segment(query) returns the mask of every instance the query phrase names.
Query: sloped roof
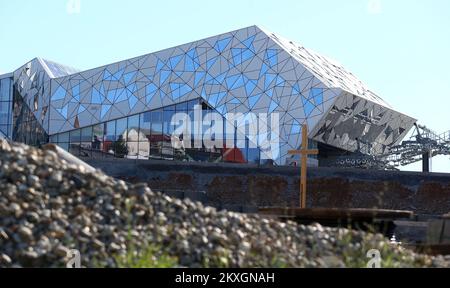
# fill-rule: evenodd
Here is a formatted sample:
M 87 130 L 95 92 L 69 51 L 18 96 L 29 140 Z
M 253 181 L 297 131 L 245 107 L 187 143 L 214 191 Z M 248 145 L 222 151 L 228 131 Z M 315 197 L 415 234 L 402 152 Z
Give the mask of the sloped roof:
M 57 78 L 66 76 L 80 72 L 78 69 L 65 65 L 52 61 L 41 58 L 38 58 L 38 59 L 44 68 L 51 78 Z
M 270 37 L 279 45 L 283 48 L 293 57 L 304 65 L 304 67 L 312 73 L 326 85 L 331 88 L 339 88 L 350 93 L 389 108 L 393 108 L 389 104 L 376 94 L 370 90 L 367 86 L 352 73 L 346 69 L 338 62 L 332 59 L 317 53 L 283 37 L 271 32 L 264 28 L 258 26 L 258 28 Z

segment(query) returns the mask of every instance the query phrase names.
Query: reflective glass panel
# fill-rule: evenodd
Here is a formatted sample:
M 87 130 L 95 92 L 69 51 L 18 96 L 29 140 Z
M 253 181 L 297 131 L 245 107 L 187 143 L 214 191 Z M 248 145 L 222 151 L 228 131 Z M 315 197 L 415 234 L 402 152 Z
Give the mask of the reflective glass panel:
M 121 141 L 126 141 L 127 137 L 127 118 L 123 118 L 116 121 L 116 141 L 123 140 Z
M 115 138 L 116 126 L 116 121 L 109 121 L 111 122 L 107 122 L 105 126 L 106 130 L 105 133 L 105 141 L 113 141 L 117 138 Z
M 139 159 L 148 159 L 150 152 L 151 127 L 151 112 L 147 112 L 145 113 L 140 114 L 140 120 L 139 127 L 140 125 L 139 147 Z
M 79 129 L 75 130 L 70 132 L 70 142 L 73 143 L 79 143 L 80 141 L 81 134 L 81 130 Z
M 104 123 L 93 126 L 93 130 L 92 147 L 93 150 L 102 150 L 103 148 L 103 143 L 104 127 Z
M 128 135 L 127 137 L 128 141 L 137 142 L 138 142 L 139 135 L 139 115 L 136 115 L 128 117 Z
M 150 149 L 150 154 L 152 158 L 159 158 L 161 155 L 162 145 L 164 137 L 162 131 L 163 133 L 163 126 L 162 117 L 163 113 L 161 109 L 151 112 L 151 126 Z
M 67 132 L 65 133 L 59 134 L 58 139 L 58 143 L 62 143 L 69 142 L 69 132 Z

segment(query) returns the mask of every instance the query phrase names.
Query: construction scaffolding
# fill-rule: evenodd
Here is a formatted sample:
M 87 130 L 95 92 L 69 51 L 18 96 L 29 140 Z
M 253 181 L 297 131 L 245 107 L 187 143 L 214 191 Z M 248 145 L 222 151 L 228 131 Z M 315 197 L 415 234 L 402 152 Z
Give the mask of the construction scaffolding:
M 430 172 L 430 160 L 434 157 L 440 155 L 450 155 L 450 131 L 440 134 L 438 134 L 425 126 L 415 124 L 415 129 L 413 134 L 409 140 L 404 141 L 399 145 L 391 147 L 384 153 L 376 155 L 371 154 L 371 149 L 364 149 L 361 147 L 367 147 L 366 143 L 362 143 L 358 140 L 358 147 L 356 152 L 352 155 L 339 157 L 331 166 L 351 168 L 376 169 L 381 170 L 398 170 L 399 167 L 422 161 L 424 172 Z

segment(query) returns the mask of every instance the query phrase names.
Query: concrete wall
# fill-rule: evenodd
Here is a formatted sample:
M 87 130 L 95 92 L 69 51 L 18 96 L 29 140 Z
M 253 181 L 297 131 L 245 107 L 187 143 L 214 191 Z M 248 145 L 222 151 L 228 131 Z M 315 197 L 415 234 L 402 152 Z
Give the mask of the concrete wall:
M 260 167 L 247 165 L 198 163 L 182 163 L 161 161 L 123 160 L 101 160 L 97 159 L 85 161 L 93 166 L 102 170 L 113 177 L 120 178 L 130 182 L 147 182 L 153 190 L 162 191 L 177 196 L 187 196 L 207 203 L 216 207 L 239 211 L 251 210 L 258 206 L 297 206 L 299 202 L 299 168 L 289 167 Z M 307 201 L 309 207 L 332 207 L 379 208 L 409 210 L 422 214 L 442 214 L 450 212 L 450 174 L 442 174 L 406 172 L 395 172 L 326 168 L 310 168 L 308 172 L 308 196 Z

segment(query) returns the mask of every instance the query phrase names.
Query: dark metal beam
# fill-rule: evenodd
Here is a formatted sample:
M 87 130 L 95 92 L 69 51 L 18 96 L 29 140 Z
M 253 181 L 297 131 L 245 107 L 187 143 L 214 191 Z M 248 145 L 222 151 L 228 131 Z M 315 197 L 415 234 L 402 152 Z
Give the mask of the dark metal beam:
M 430 152 L 427 152 L 422 155 L 422 171 L 425 172 L 430 172 Z

